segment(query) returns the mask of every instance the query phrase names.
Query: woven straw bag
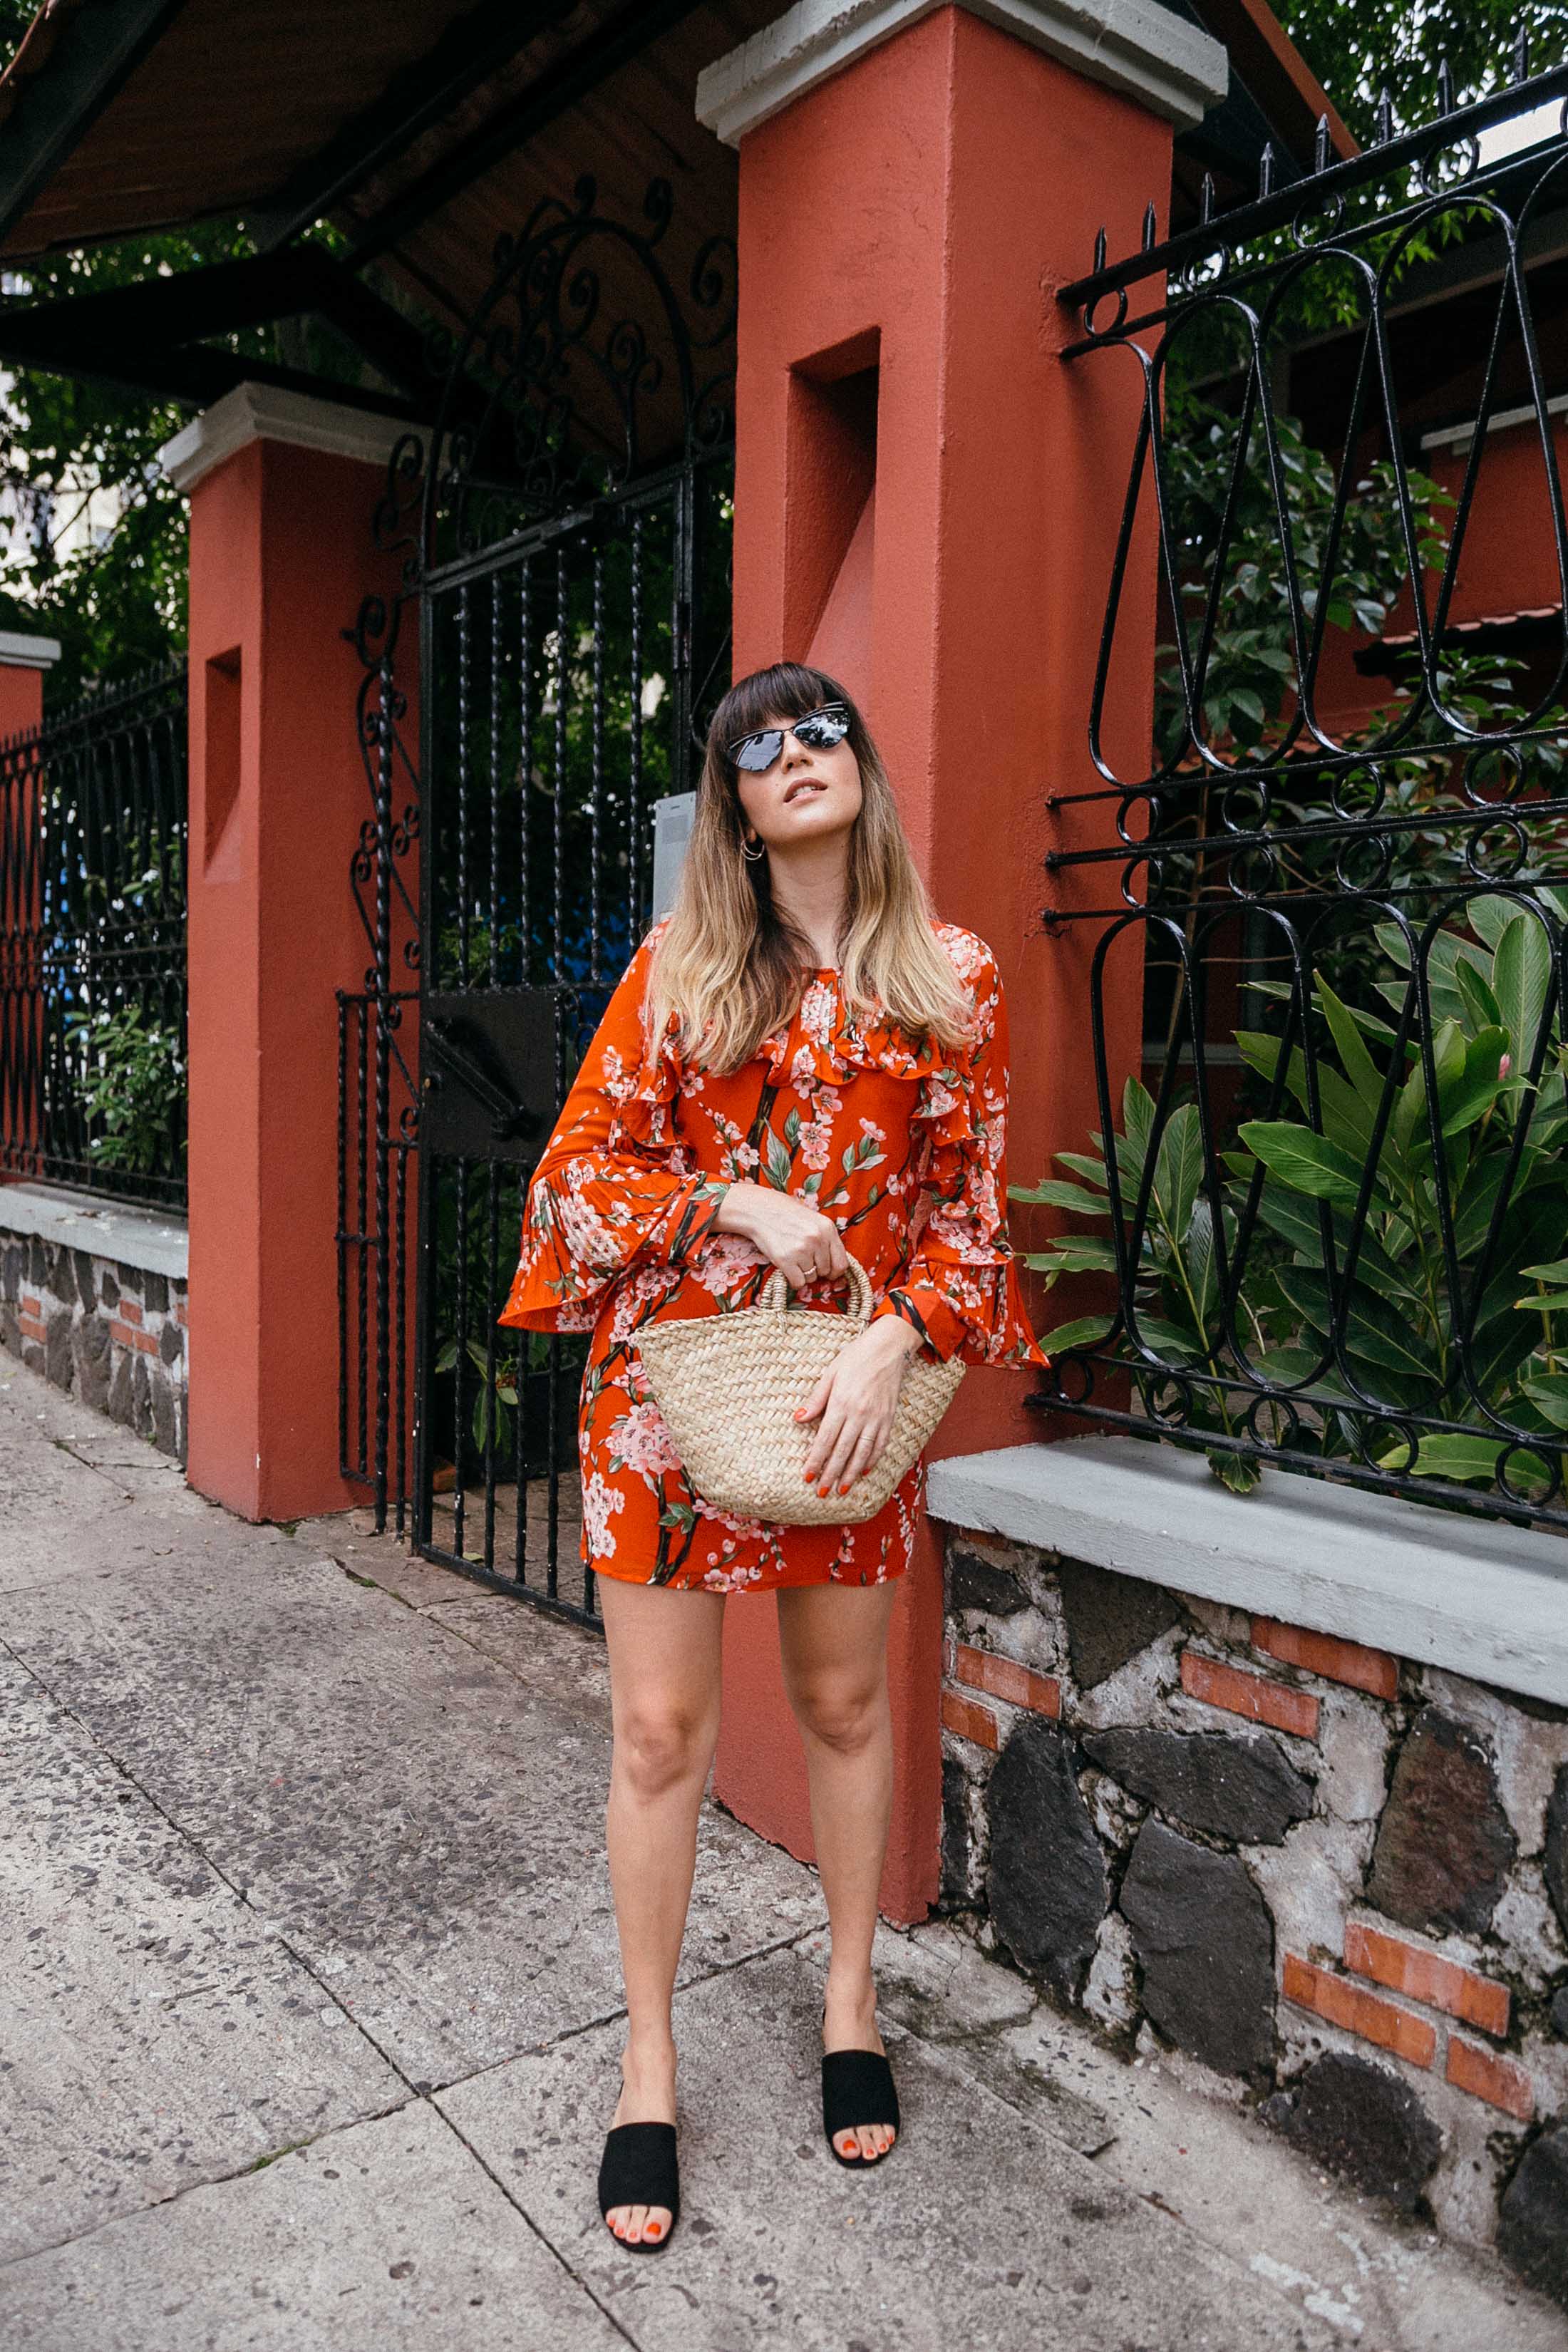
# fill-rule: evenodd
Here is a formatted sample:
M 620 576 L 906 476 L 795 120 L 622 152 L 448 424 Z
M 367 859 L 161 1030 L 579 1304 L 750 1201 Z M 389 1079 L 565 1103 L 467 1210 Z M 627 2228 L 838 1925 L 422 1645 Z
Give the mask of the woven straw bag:
M 871 1287 L 864 1269 L 851 1255 L 847 1270 L 853 1302 L 847 1316 L 789 1307 L 787 1277 L 775 1268 L 756 1307 L 647 1324 L 636 1336 L 647 1381 L 694 1489 L 712 1508 L 786 1526 L 849 1523 L 869 1518 L 885 1504 L 940 1422 L 963 1375 L 963 1364 L 912 1356 L 907 1360 L 892 1429 L 883 1454 L 845 1493 L 820 1496 L 803 1478 L 803 1466 L 818 1425 L 794 1420 L 795 1412 L 847 1343 L 865 1329 L 871 1315 Z

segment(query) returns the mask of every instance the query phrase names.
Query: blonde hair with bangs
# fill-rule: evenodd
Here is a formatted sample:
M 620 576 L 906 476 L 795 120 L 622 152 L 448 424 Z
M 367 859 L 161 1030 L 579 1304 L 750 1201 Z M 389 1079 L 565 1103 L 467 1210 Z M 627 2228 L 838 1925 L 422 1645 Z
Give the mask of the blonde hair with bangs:
M 742 678 L 722 698 L 709 730 L 693 829 L 675 907 L 656 946 L 645 1009 L 649 1035 L 658 1038 L 673 1014 L 682 1053 L 718 1073 L 732 1072 L 752 1057 L 764 1038 L 789 1023 L 814 972 L 814 948 L 774 905 L 767 857 L 750 862 L 743 855 L 745 819 L 727 745 L 770 724 L 793 720 L 827 702 L 842 702 L 851 717 L 847 740 L 859 768 L 863 803 L 849 840 L 847 907 L 840 945 L 840 985 L 847 1006 L 862 1026 L 890 1016 L 913 1045 L 959 1046 L 972 1033 L 973 1006 L 935 934 L 930 904 L 907 842 L 883 763 L 858 707 L 835 679 L 814 668 L 786 662 Z

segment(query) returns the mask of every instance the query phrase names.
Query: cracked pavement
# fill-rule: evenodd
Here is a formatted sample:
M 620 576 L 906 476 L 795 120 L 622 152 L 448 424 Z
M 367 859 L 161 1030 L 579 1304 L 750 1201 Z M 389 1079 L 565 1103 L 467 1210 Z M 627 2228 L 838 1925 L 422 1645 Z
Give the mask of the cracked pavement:
M 820 2134 L 816 2059 L 824 1915 L 814 1874 L 709 1809 L 679 1996 L 684 2216 L 668 2252 L 634 2256 L 602 2231 L 592 2188 L 620 2051 L 618 1969 L 600 1832 L 609 1741 L 605 1660 L 596 1638 L 408 1556 L 354 1515 L 284 1528 L 248 1527 L 193 1496 L 167 1460 L 0 1358 L 0 2338 L 10 2352 L 480 2352 L 632 2346 L 648 2352 L 827 2351 L 1305 2352 L 1355 2343 L 1369 2352 L 1563 2352 L 1568 2322 L 1498 2271 L 1329 2182 L 1172 2060 L 1128 2063 L 942 1923 L 879 1938 L 883 2010 L 907 2123 L 897 2158 L 866 2178 L 834 2165 Z

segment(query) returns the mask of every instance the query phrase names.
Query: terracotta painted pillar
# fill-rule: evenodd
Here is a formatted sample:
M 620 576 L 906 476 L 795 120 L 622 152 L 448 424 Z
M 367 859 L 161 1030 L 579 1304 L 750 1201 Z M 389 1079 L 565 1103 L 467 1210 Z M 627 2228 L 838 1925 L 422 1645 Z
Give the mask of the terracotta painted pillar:
M 39 780 L 35 765 L 14 767 L 0 786 L 0 929 L 7 947 L 0 975 L 0 1133 L 7 1139 L 0 1183 L 27 1180 L 42 1139 L 41 1063 L 43 1031 L 43 878 Z M 0 742 L 37 730 L 42 722 L 44 677 L 60 657 L 60 641 L 37 635 L 0 631 Z
M 361 666 L 345 636 L 366 593 L 392 586 L 395 569 L 374 547 L 372 522 L 397 428 L 385 419 L 328 401 L 248 383 L 239 387 L 166 445 L 163 466 L 191 499 L 189 999 L 190 1390 L 189 1480 L 200 1492 L 252 1519 L 288 1519 L 364 1499 L 339 1477 L 336 1227 L 338 1100 L 336 990 L 362 988 L 369 953 L 350 883 L 350 861 L 371 805 L 354 725 Z
M 0 630 L 0 740 L 38 728 L 43 719 L 43 688 L 45 676 L 60 659 L 61 646 L 58 639 Z
M 1094 788 L 1087 745 L 1090 680 L 1141 389 L 1131 362 L 1070 366 L 1058 356 L 1074 331 L 1052 291 L 1087 270 L 1102 224 L 1113 254 L 1136 247 L 1145 203 L 1167 214 L 1173 126 L 1194 122 L 1225 90 L 1225 52 L 1188 23 L 1151 5 L 1131 13 L 1101 0 L 997 0 L 934 7 L 915 0 L 805 0 L 701 77 L 698 115 L 741 151 L 734 629 L 736 675 L 782 657 L 818 659 L 864 699 L 938 911 L 985 937 L 999 959 L 1013 1025 L 1011 1176 L 1030 1181 L 1097 1125 L 1089 1042 L 1088 928 L 1047 938 L 1047 849 L 1112 835 L 1107 809 L 1052 813 L 1047 795 Z M 898 1920 L 921 1916 L 938 1888 L 942 1557 L 928 1528 L 894 1622 L 892 1682 L 899 1782 L 883 1908 Z M 718 1793 L 743 1820 L 802 1855 L 811 1848 L 803 1769 L 779 1682 L 773 1604 L 759 1600 L 730 1607 Z M 969 1451 L 1044 1434 L 1022 1406 L 1029 1375 L 972 1372 L 942 1435 L 943 1452 Z M 1136 759 L 1147 743 L 1154 627 L 1153 545 L 1144 542 L 1146 594 L 1125 608 L 1118 645 L 1121 751 Z M 1138 1067 L 1142 972 L 1126 958 L 1108 1013 L 1112 1056 Z

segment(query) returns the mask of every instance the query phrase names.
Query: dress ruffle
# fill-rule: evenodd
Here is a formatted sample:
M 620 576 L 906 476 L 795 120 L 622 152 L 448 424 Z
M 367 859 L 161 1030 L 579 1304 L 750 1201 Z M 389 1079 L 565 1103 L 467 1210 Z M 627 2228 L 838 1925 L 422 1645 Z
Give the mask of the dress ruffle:
M 841 1087 L 858 1071 L 872 1071 L 921 1085 L 921 1094 L 910 1115 L 928 1125 L 933 1147 L 974 1139 L 972 1067 L 934 1043 L 917 1047 L 885 1027 L 868 1035 L 848 1011 L 839 988 L 825 986 L 820 977 L 808 986 L 798 1018 L 763 1039 L 757 1054 L 766 1066 L 768 1082 Z M 613 1112 L 609 1139 L 612 1150 L 632 1150 L 650 1158 L 664 1159 L 679 1146 L 675 1108 L 689 1069 L 679 1042 L 679 1022 L 671 1014 L 657 1044 L 644 1046 L 632 1084 Z

